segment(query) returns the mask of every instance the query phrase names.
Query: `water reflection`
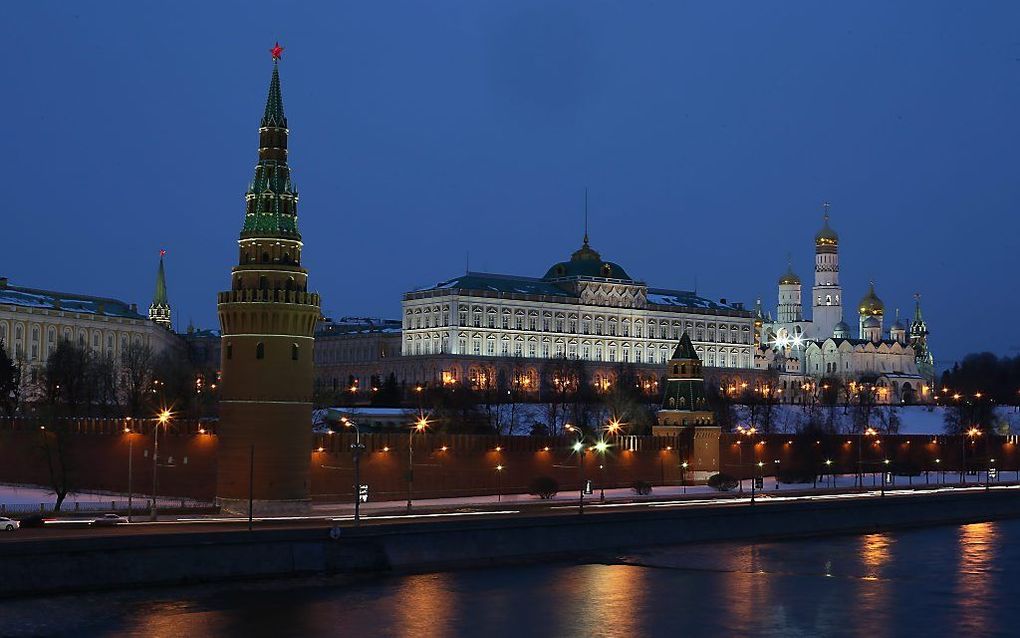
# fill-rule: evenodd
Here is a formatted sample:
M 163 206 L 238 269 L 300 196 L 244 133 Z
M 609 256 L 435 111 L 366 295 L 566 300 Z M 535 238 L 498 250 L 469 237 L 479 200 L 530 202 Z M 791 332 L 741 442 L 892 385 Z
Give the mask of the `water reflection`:
M 890 562 L 894 540 L 890 534 L 879 533 L 862 536 L 858 540 L 857 555 L 863 577 L 856 583 L 857 611 L 873 622 L 861 625 L 857 635 L 873 638 L 877 635 L 886 635 L 889 630 L 881 627 L 888 627 L 891 599 L 890 582 L 884 578 L 884 571 Z
M 973 635 L 983 635 L 990 632 L 988 621 L 991 615 L 989 607 L 993 604 L 993 597 L 998 584 L 992 573 L 995 569 L 996 559 L 999 543 L 999 526 L 994 523 L 979 523 L 960 526 L 958 536 L 959 559 L 954 592 L 959 611 L 957 628 L 962 632 L 969 632 Z
M 392 594 L 393 635 L 408 638 L 438 638 L 448 635 L 447 629 L 454 624 L 458 601 L 458 597 L 452 586 L 453 575 L 449 573 L 442 573 L 406 577 Z M 377 619 L 387 625 L 385 619 Z

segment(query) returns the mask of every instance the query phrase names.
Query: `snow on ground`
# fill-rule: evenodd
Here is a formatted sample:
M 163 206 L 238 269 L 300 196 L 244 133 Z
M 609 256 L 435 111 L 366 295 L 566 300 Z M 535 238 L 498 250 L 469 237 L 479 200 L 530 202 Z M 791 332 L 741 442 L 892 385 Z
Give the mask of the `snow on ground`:
M 45 504 L 48 510 L 55 503 L 56 497 L 52 490 L 44 487 L 29 485 L 7 484 L 0 484 L 0 505 L 15 506 L 24 506 Z M 127 504 L 127 494 L 89 491 L 70 494 L 66 498 L 62 508 L 67 511 L 74 511 L 77 502 L 79 509 L 94 508 L 98 506 L 108 507 L 111 501 Z M 133 497 L 134 507 L 141 507 L 149 498 L 145 495 L 136 493 Z M 159 498 L 160 504 L 171 505 L 180 505 L 182 498 Z

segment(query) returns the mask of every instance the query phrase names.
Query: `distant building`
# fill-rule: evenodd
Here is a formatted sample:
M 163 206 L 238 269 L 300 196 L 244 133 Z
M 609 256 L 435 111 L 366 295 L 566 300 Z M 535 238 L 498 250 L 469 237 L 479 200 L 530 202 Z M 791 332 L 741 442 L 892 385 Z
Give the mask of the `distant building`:
M 180 347 L 180 341 L 174 333 L 139 313 L 136 305 L 116 299 L 18 286 L 10 283 L 6 277 L 0 277 L 0 341 L 13 357 L 27 365 L 26 381 L 32 382 L 62 339 L 92 349 L 95 353 L 110 356 L 117 363 L 130 344 L 147 345 L 157 354 L 170 347 Z
M 352 390 L 370 392 L 372 387 L 378 388 L 389 374 L 398 372 L 393 363 L 400 358 L 401 324 L 399 320 L 353 317 L 345 317 L 335 321 L 328 318 L 318 324 L 315 333 L 315 362 L 316 378 L 319 389 L 337 392 Z

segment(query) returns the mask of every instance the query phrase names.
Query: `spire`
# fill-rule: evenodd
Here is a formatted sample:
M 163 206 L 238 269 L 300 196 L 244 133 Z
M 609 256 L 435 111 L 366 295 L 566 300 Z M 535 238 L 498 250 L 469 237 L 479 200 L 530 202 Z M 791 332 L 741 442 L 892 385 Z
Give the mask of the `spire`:
M 288 164 L 288 139 L 289 133 L 283 105 L 278 61 L 283 49 L 278 44 L 271 49 L 274 61 L 264 115 L 260 124 L 258 161 L 253 179 L 246 194 L 246 213 L 244 226 L 241 234 L 242 238 L 259 237 L 273 237 L 301 240 L 297 225 L 298 194 L 294 185 Z
M 168 299 L 165 275 L 164 258 L 166 251 L 162 249 L 160 251 L 160 257 L 157 275 L 154 295 L 152 303 L 153 306 L 169 306 Z
M 583 247 L 589 247 L 588 217 L 588 188 L 586 185 L 584 195 L 584 228 Z
M 172 328 L 171 310 L 168 299 L 164 263 L 165 249 L 160 249 L 160 257 L 153 300 L 149 308 L 148 316 L 150 320 L 168 329 Z
M 287 128 L 287 121 L 284 112 L 283 102 L 278 67 L 278 58 L 274 58 L 274 65 L 266 103 L 265 112 L 261 122 L 261 127 L 265 128 L 270 127 Z
M 915 293 L 914 297 L 915 299 L 915 310 L 913 322 L 917 323 L 922 323 L 923 319 L 920 304 L 920 300 L 921 296 L 920 293 Z

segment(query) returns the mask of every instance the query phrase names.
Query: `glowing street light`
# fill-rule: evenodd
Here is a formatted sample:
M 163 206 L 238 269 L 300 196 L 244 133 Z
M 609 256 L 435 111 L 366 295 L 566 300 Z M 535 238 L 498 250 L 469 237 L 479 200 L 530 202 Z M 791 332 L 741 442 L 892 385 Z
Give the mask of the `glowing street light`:
M 415 432 L 424 433 L 427 429 L 429 425 L 428 419 L 423 413 L 419 412 L 419 417 L 415 422 L 412 428 L 409 429 L 408 452 L 408 467 L 406 476 L 407 482 L 407 503 L 406 507 L 409 514 L 412 506 L 413 468 L 413 436 Z

